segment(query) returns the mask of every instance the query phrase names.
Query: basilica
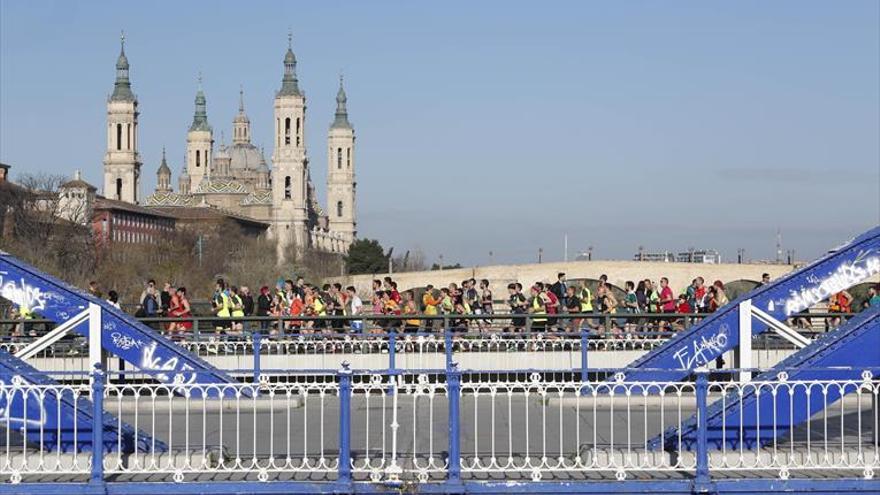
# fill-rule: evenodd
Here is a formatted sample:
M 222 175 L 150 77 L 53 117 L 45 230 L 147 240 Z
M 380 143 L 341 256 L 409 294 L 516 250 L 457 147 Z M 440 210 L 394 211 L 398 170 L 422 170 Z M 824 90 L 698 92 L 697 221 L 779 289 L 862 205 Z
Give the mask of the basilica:
M 321 208 L 311 179 L 305 139 L 306 129 L 306 99 L 297 79 L 296 60 L 289 35 L 287 50 L 283 60 L 283 74 L 280 87 L 274 94 L 273 150 L 270 159 L 251 141 L 251 123 L 245 110 L 244 95 L 240 92 L 238 113 L 232 121 L 231 143 L 216 143 L 214 130 L 208 119 L 206 97 L 200 85 L 196 94 L 193 119 L 187 133 L 185 162 L 175 182 L 164 152 L 157 173 L 156 190 L 144 199 L 138 197 L 142 165 L 138 151 L 138 100 L 132 90 L 123 40 L 116 66 L 116 81 L 107 105 L 107 149 L 104 160 L 104 197 L 137 205 L 174 215 L 175 209 L 210 208 L 268 224 L 267 235 L 275 240 L 280 254 L 291 248 L 345 253 L 356 236 L 354 130 L 348 118 L 346 96 L 341 79 L 336 99 L 337 109 L 327 134 L 327 209 Z

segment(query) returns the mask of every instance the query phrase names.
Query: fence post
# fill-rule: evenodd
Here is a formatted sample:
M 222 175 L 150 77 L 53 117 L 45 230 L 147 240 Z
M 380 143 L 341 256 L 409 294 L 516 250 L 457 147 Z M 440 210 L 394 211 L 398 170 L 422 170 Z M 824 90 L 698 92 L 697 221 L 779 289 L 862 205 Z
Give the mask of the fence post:
M 581 347 L 580 351 L 581 363 L 581 372 L 580 377 L 582 383 L 588 381 L 588 344 L 589 334 L 588 330 L 582 327 L 580 330 L 580 343 Z
M 254 386 L 259 386 L 261 371 L 261 335 L 259 331 L 252 332 L 252 341 L 254 357 L 253 376 L 253 380 Z
M 710 482 L 709 463 L 708 440 L 707 430 L 708 426 L 707 408 L 708 384 L 708 377 L 709 371 L 707 367 L 702 367 L 695 370 L 696 374 L 696 384 L 697 428 L 695 488 L 694 492 L 704 492 L 708 491 Z
M 338 471 L 338 482 L 347 484 L 352 482 L 351 465 L 351 406 L 352 384 L 352 374 L 349 363 L 346 361 L 342 363 L 342 369 L 338 370 L 339 384 L 339 398 L 340 402 L 339 427 L 339 448 Z
M 445 365 L 447 372 L 452 367 L 453 363 L 453 348 L 452 350 L 453 344 L 452 334 L 448 326 L 445 326 L 443 330 L 444 332 L 444 339 L 445 343 L 444 347 L 445 351 Z M 444 317 L 444 325 L 446 325 L 447 321 Z
M 389 357 L 389 372 L 393 374 L 396 369 L 396 333 L 395 329 L 391 328 L 388 333 L 389 333 L 389 347 L 388 351 Z
M 91 463 L 92 461 L 89 485 L 103 486 L 104 480 L 103 451 L 104 453 L 103 442 L 103 398 L 105 387 L 105 374 L 100 363 L 96 363 L 91 373 L 91 391 L 93 407 L 92 410 L 92 432 L 91 436 L 92 450 Z
M 456 363 L 450 363 L 446 375 L 446 379 L 449 409 L 448 414 L 448 440 L 449 444 L 448 453 L 448 481 L 451 483 L 461 483 L 460 442 L 460 405 L 461 383 L 461 374 Z

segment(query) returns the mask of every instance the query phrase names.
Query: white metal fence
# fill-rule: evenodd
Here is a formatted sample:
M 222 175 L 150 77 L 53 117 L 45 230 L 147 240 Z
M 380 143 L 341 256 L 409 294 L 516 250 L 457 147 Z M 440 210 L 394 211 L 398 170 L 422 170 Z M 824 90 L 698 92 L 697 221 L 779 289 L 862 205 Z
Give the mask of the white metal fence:
M 109 381 L 103 389 L 103 410 L 114 418 L 120 430 L 125 422 L 155 440 L 134 439 L 143 449 L 124 453 L 122 440 L 102 455 L 104 475 L 174 480 L 247 478 L 262 481 L 283 479 L 336 480 L 341 475 L 372 482 L 439 482 L 452 475 L 474 480 L 625 479 L 689 476 L 698 468 L 700 452 L 687 430 L 698 408 L 699 389 L 694 382 L 654 383 L 556 381 L 538 373 L 493 379 L 452 370 L 444 374 L 345 374 L 233 385 L 173 385 Z M 742 398 L 766 396 L 776 419 L 796 415 L 794 398 L 818 400 L 804 422 L 781 430 L 769 417 L 750 425 L 737 423 L 736 414 L 721 415 L 711 426 L 715 435 L 751 428 L 750 436 L 762 439 L 756 444 L 710 444 L 705 454 L 712 477 L 745 476 L 798 477 L 821 471 L 871 478 L 880 466 L 878 443 L 878 380 L 867 373 L 863 378 L 834 380 L 711 381 L 703 392 L 709 404 L 740 414 L 758 406 Z M 3 424 L 0 454 L 0 475 L 12 482 L 87 477 L 92 469 L 90 447 L 61 449 L 51 441 L 62 429 L 77 443 L 88 444 L 89 434 L 76 424 L 54 425 L 32 412 L 48 406 L 60 408 L 58 397 L 91 399 L 93 384 L 34 385 L 19 377 L 0 383 Z M 25 401 L 36 407 L 11 408 L 14 401 Z M 787 406 L 773 401 L 784 395 L 790 399 Z

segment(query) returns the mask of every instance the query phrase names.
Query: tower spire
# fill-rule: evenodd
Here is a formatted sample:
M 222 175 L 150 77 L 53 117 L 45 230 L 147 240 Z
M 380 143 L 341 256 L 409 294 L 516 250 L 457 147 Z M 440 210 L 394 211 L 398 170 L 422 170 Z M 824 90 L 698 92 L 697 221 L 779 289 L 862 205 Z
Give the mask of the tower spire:
M 120 36 L 120 53 L 117 59 L 116 68 L 116 78 L 114 86 L 114 90 L 111 96 L 111 101 L 134 101 L 135 97 L 132 91 L 129 76 L 129 63 L 124 50 L 125 38 L 124 30 Z
M 298 86 L 298 82 L 296 74 L 296 58 L 292 49 L 292 32 L 288 31 L 288 49 L 284 58 L 284 73 L 282 81 L 282 85 L 278 95 L 285 96 L 302 96 Z
M 243 85 L 240 85 L 240 99 L 239 112 L 243 114 L 244 113 L 244 109 L 243 90 Z
M 337 106 L 334 121 L 330 128 L 337 128 L 350 129 L 351 125 L 348 119 L 347 106 L 347 96 L 344 89 L 343 80 L 343 74 L 340 72 L 339 79 L 339 87 L 336 98 Z
M 195 109 L 193 121 L 189 131 L 204 130 L 211 130 L 207 120 L 206 103 L 206 98 L 202 88 L 202 75 L 199 71 L 198 78 L 198 87 L 195 99 Z

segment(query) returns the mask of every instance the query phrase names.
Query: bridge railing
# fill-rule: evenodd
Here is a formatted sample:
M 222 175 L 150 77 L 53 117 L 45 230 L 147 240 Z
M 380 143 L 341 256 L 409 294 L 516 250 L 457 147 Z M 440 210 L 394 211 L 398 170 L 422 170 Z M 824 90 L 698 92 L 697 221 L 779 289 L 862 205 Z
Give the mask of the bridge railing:
M 0 439 L 0 478 L 15 483 L 89 480 L 98 484 L 123 476 L 130 481 L 202 482 L 237 480 L 326 483 L 327 487 L 363 482 L 389 485 L 494 481 L 536 482 L 689 478 L 705 484 L 714 479 L 762 477 L 781 479 L 813 477 L 819 472 L 838 477 L 871 479 L 880 465 L 878 398 L 880 370 L 864 370 L 860 378 L 786 380 L 782 375 L 766 381 L 738 382 L 699 371 L 694 382 L 640 382 L 554 379 L 550 373 L 525 370 L 501 377 L 452 366 L 448 369 L 406 373 L 352 371 L 347 366 L 333 373 L 300 374 L 290 380 L 220 385 L 133 383 L 99 370 L 78 385 L 34 385 L 16 376 L 0 380 L 0 405 L 4 405 L 4 425 Z M 167 451 L 151 445 L 138 452 L 123 452 L 122 440 L 116 448 L 90 450 L 85 440 L 102 438 L 103 430 L 78 431 L 78 424 L 54 425 L 7 406 L 17 398 L 40 403 L 61 393 L 92 399 L 98 419 L 108 413 L 118 418 L 117 428 L 124 422 L 167 444 Z M 756 391 L 792 399 L 769 410 L 771 417 L 750 425 L 724 419 L 721 430 L 747 431 L 763 441 L 718 449 L 707 439 L 719 431 L 708 426 L 709 405 L 718 399 L 747 396 Z M 807 423 L 781 429 L 775 425 L 791 415 L 796 400 L 818 400 Z M 53 447 L 52 437 L 62 429 L 83 439 L 84 447 L 63 452 Z M 681 433 L 696 412 L 696 440 Z M 26 443 L 27 431 L 39 430 L 46 442 Z M 732 409 L 759 407 L 743 400 Z
M 444 368 L 454 360 L 464 367 L 503 370 L 522 368 L 549 369 L 578 367 L 585 378 L 591 367 L 622 367 L 643 353 L 658 347 L 675 334 L 671 327 L 660 328 L 660 323 L 695 315 L 616 315 L 614 320 L 620 331 L 605 332 L 587 324 L 592 319 L 598 321 L 602 315 L 565 315 L 578 326 L 568 330 L 539 331 L 528 322 L 537 316 L 523 315 L 524 326 L 519 330 L 461 331 L 463 321 L 489 321 L 497 329 L 511 320 L 502 316 L 421 316 L 424 323 L 420 328 L 406 327 L 412 316 L 378 316 L 362 330 L 353 332 L 346 324 L 350 317 L 324 317 L 213 319 L 191 318 L 192 330 L 168 329 L 169 324 L 178 324 L 183 320 L 169 319 L 144 320 L 186 349 L 223 369 L 252 369 L 254 381 L 265 368 L 309 370 L 314 369 L 334 370 L 342 359 L 351 362 L 354 368 L 401 370 Z M 48 371 L 88 371 L 88 339 L 71 334 L 40 351 L 31 360 L 38 368 Z M 789 343 L 770 332 L 754 338 L 755 365 L 771 367 L 795 348 Z M 34 331 L 0 338 L 0 349 L 16 354 L 53 328 L 41 321 L 32 321 Z M 130 376 L 137 371 L 118 359 L 107 361 L 108 371 L 126 371 Z M 808 331 L 802 334 L 814 339 L 825 332 Z M 828 317 L 846 321 L 847 315 L 823 314 Z M 231 328 L 233 322 L 242 325 L 241 329 Z M 301 328 L 308 321 L 313 328 Z M 285 328 L 296 323 L 300 328 Z M 0 320 L 0 327 L 10 320 Z

